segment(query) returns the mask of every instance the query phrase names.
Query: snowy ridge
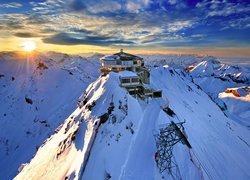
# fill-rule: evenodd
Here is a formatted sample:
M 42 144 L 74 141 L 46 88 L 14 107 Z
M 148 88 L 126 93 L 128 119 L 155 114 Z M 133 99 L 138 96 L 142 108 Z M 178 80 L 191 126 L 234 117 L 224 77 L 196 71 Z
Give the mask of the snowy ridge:
M 75 108 L 79 96 L 92 81 L 96 79 L 99 75 L 97 68 L 99 64 L 97 60 L 88 60 L 79 56 L 72 56 L 59 53 L 36 53 L 32 56 L 13 52 L 2 52 L 0 55 L 0 97 L 0 115 L 1 119 L 0 124 L 3 128 L 0 132 L 0 175 L 1 179 L 11 179 L 16 175 L 18 167 L 23 163 L 29 161 L 43 141 L 53 134 L 54 130 L 61 124 L 66 117 L 70 115 Z
M 119 87 L 119 75 L 114 73 L 101 77 L 89 86 L 86 91 L 81 97 L 82 105 L 66 120 L 61 129 L 44 144 L 38 151 L 36 155 L 29 164 L 25 166 L 21 172 L 15 179 L 27 179 L 35 175 L 39 170 L 39 177 L 47 179 L 54 177 L 76 179 L 153 179 L 170 178 L 169 174 L 160 174 L 156 165 L 153 157 L 156 147 L 153 132 L 158 130 L 160 126 L 172 121 L 176 122 L 185 121 L 184 125 L 188 140 L 192 146 L 190 150 L 179 142 L 174 148 L 174 155 L 179 168 L 182 179 L 248 179 L 250 175 L 248 168 L 250 160 L 250 146 L 249 131 L 244 127 L 228 119 L 217 105 L 210 99 L 208 95 L 196 86 L 188 75 L 182 71 L 169 68 L 162 68 L 155 68 L 151 70 L 151 86 L 162 90 L 164 97 L 168 99 L 170 107 L 176 115 L 172 117 L 165 113 L 160 107 L 165 103 L 163 99 L 151 99 L 144 101 L 135 98 L 129 95 L 124 88 Z M 83 167 L 87 150 L 89 146 L 89 138 L 96 132 L 93 127 L 100 123 L 99 127 L 85 167 Z M 55 168 L 47 169 L 53 165 Z M 44 156 L 50 157 L 44 160 Z
M 102 106 L 102 108 L 96 108 L 97 105 L 101 106 L 104 100 L 110 102 L 110 97 L 112 93 L 114 99 L 116 98 L 115 93 L 119 87 L 118 84 L 118 76 L 114 77 L 112 76 L 110 81 L 106 81 L 108 77 L 103 77 L 99 78 L 96 82 L 92 83 L 86 91 L 86 96 L 84 97 L 88 99 L 88 102 L 80 110 L 79 108 L 66 120 L 64 124 L 56 134 L 45 142 L 45 145 L 38 150 L 37 154 L 28 166 L 24 167 L 23 171 L 15 179 L 20 179 L 27 178 L 26 173 L 29 178 L 36 177 L 49 179 L 53 177 L 64 178 L 65 176 L 72 177 L 70 176 L 77 177 L 81 175 L 82 163 L 88 158 L 85 156 L 89 148 L 88 144 L 92 137 L 95 132 L 93 129 L 96 124 L 97 117 L 104 114 L 107 110 L 109 106 L 109 103 L 106 103 L 107 106 Z M 89 111 L 90 106 L 94 101 L 96 105 Z M 44 154 L 49 153 L 50 156 L 44 160 Z M 52 162 L 53 162 L 51 166 L 46 166 Z M 73 161 L 76 167 L 72 166 Z M 58 167 L 55 169 L 51 167 L 53 166 Z M 41 174 L 36 173 L 38 170 Z M 109 87 L 107 89 L 103 87 Z M 126 93 L 124 90 L 124 96 Z M 67 159 L 71 159 L 70 161 Z
M 229 80 L 239 83 L 243 83 L 250 84 L 250 70 L 243 67 L 236 66 L 224 64 L 220 63 L 215 57 L 207 56 L 209 57 L 204 58 L 202 62 L 201 62 L 191 70 L 191 75 L 194 77 L 215 76 L 213 77 L 219 78 L 225 81 L 231 81 Z
M 247 115 L 250 110 L 250 101 L 245 98 L 234 98 L 234 104 L 233 106 L 232 101 L 219 94 L 225 92 L 229 88 L 245 87 L 250 87 L 250 69 L 245 67 L 229 65 L 221 63 L 213 57 L 208 57 L 206 61 L 203 61 L 197 65 L 189 72 L 192 77 L 195 84 L 199 85 L 202 89 L 204 91 L 213 99 L 230 118 L 241 124 L 246 126 L 250 126 L 249 116 Z

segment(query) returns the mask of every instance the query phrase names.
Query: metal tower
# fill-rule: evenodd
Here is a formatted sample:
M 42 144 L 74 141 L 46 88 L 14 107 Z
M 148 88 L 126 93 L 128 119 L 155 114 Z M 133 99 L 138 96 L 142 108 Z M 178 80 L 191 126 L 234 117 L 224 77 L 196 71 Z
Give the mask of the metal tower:
M 181 125 L 185 122 L 178 123 L 174 123 L 172 120 L 171 123 L 161 126 L 159 130 L 161 132 L 154 134 L 157 148 L 157 155 L 156 162 L 158 167 L 160 171 L 160 173 L 164 172 L 166 170 L 173 178 L 174 179 L 182 179 L 180 173 L 178 166 L 173 155 L 173 146 L 179 142 L 181 141 L 184 144 L 188 146 L 188 148 L 192 148 L 184 134 L 184 127 Z

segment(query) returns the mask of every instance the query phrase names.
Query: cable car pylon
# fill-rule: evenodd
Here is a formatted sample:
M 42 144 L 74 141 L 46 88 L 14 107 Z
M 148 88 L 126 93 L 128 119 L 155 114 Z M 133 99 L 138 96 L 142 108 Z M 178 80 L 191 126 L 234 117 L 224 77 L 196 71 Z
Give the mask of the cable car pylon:
M 157 150 L 155 157 L 156 162 L 159 169 L 160 173 L 162 173 L 166 170 L 173 178 L 174 179 L 182 179 L 180 173 L 178 166 L 173 155 L 173 149 L 174 145 L 180 142 L 185 145 L 190 149 L 192 148 L 185 135 L 184 129 L 183 125 L 185 122 L 176 123 L 172 121 L 168 124 L 162 125 L 159 129 L 159 133 L 154 133 L 154 137 L 156 142 Z

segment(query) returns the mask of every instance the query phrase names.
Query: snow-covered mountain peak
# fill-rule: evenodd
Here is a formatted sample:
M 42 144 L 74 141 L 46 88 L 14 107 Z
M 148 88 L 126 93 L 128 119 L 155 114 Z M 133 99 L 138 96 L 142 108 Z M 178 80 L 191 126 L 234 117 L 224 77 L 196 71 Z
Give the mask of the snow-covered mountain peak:
M 198 75 L 202 74 L 211 75 L 217 70 L 221 68 L 224 65 L 222 64 L 217 60 L 216 59 L 216 58 L 209 56 L 208 56 L 204 58 L 202 62 L 198 63 L 191 71 L 192 74 L 197 76 Z
M 216 57 L 212 56 L 205 56 L 202 61 L 205 61 L 209 64 L 215 64 L 213 65 L 217 64 L 220 64 L 220 62 Z
M 178 165 L 179 176 L 183 179 L 207 179 L 236 178 L 245 179 L 250 175 L 246 165 L 250 158 L 249 147 L 248 131 L 227 118 L 221 110 L 202 90 L 198 88 L 184 72 L 167 67 L 151 68 L 150 86 L 162 90 L 164 99 L 160 98 L 139 99 L 130 95 L 127 90 L 121 87 L 118 73 L 111 73 L 105 76 L 101 76 L 94 82 L 90 84 L 78 102 L 79 107 L 69 116 L 52 137 L 48 139 L 38 151 L 30 163 L 25 166 L 15 179 L 43 178 L 48 179 L 55 177 L 62 179 L 147 179 L 154 179 L 171 178 L 170 174 L 165 173 L 161 174 L 153 157 L 157 150 L 153 132 L 158 132 L 160 127 L 171 122 L 185 122 L 185 133 L 192 147 L 191 149 L 178 142 L 172 151 Z M 165 112 L 161 107 L 167 101 L 174 114 L 171 116 Z
M 160 173 L 154 157 L 158 147 L 153 135 L 159 132 L 160 127 L 165 127 L 171 122 L 183 122 L 183 132 L 192 148 L 189 148 L 181 143 L 177 143 L 173 148 L 173 155 L 178 168 L 179 177 L 183 179 L 247 179 L 250 175 L 248 170 L 250 158 L 249 149 L 249 107 L 249 89 L 247 82 L 248 70 L 240 67 L 221 64 L 212 58 L 198 64 L 188 73 L 183 71 L 182 67 L 198 60 L 193 56 L 178 56 L 175 62 L 176 56 L 170 56 L 165 60 L 155 61 L 160 63 L 151 65 L 150 82 L 147 87 L 162 91 L 162 98 L 147 98 L 143 99 L 129 94 L 127 90 L 120 85 L 120 74 L 112 72 L 107 75 L 101 75 L 97 72 L 98 64 L 96 57 L 86 59 L 76 55 L 69 55 L 53 53 L 49 54 L 38 54 L 31 59 L 26 56 L 18 57 L 15 53 L 0 54 L 0 87 L 1 103 L 0 116 L 2 116 L 1 126 L 5 127 L 0 132 L 0 153 L 1 159 L 0 170 L 0 177 L 4 179 L 12 179 L 16 174 L 19 166 L 19 172 L 15 179 L 75 179 L 154 179 L 159 180 L 173 178 L 166 172 Z M 172 116 L 162 108 L 167 106 L 172 112 Z M 161 66 L 169 61 L 169 65 Z
M 219 62 L 219 61 L 212 57 L 213 58 L 208 57 L 209 59 L 205 61 L 203 61 L 199 63 L 195 66 L 191 68 L 190 69 L 189 71 L 192 76 L 196 78 L 199 77 L 210 77 L 212 76 L 216 78 L 219 78 L 225 81 L 233 81 L 239 83 L 241 83 L 250 84 L 250 69 L 245 68 L 240 66 L 230 65 L 224 64 Z
M 131 133 L 134 122 L 139 118 L 140 110 L 140 106 L 136 99 L 127 94 L 126 90 L 122 89 L 119 85 L 119 75 L 116 73 L 110 73 L 109 75 L 100 77 L 88 87 L 79 100 L 79 107 L 65 120 L 64 124 L 59 127 L 56 134 L 55 134 L 44 143 L 43 147 L 40 148 L 32 160 L 21 172 L 15 179 L 23 179 L 36 177 L 49 179 L 55 177 L 62 179 L 66 177 L 76 178 L 82 178 L 85 167 L 88 161 L 89 156 L 97 131 L 97 129 L 100 123 L 107 123 L 100 131 L 104 145 L 119 148 L 123 147 L 130 142 L 128 141 L 124 144 L 118 143 L 121 137 L 131 138 Z M 108 145 L 107 139 L 114 137 L 116 144 Z M 95 172 L 95 177 L 102 177 L 105 173 L 102 168 L 97 168 L 104 173 L 96 174 Z M 112 168 L 116 168 L 121 167 L 122 164 L 113 163 Z M 133 108 L 139 114 L 137 115 L 133 114 Z M 46 159 L 42 158 L 45 154 L 49 154 Z M 126 125 L 130 126 L 128 130 L 124 128 Z M 128 107 L 132 108 L 128 114 Z M 122 159 L 125 157 L 119 157 Z

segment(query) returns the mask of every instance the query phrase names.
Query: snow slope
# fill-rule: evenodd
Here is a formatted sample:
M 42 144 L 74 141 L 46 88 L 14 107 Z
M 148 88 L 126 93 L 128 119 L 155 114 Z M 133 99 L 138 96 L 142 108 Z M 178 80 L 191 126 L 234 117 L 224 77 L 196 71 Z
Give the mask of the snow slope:
M 205 91 L 224 111 L 230 118 L 243 125 L 248 126 L 250 125 L 249 116 L 242 116 L 240 110 L 243 113 L 250 110 L 249 107 L 249 100 L 240 100 L 243 98 L 234 98 L 234 101 L 239 107 L 237 111 L 232 110 L 232 104 L 224 98 L 218 94 L 223 93 L 227 88 L 234 88 L 246 86 L 249 87 L 250 85 L 250 69 L 245 66 L 241 66 L 229 65 L 221 63 L 214 57 L 208 57 L 198 64 L 189 72 L 193 79 L 193 82 L 201 87 L 203 91 Z
M 229 88 L 225 90 L 227 91 L 219 93 L 219 96 L 218 96 L 226 105 L 229 113 L 229 117 L 233 119 L 237 119 L 237 121 L 246 126 L 249 128 L 250 126 L 250 86 L 247 87 L 243 86 L 245 87 Z
M 250 145 L 249 131 L 244 127 L 227 118 L 218 106 L 211 100 L 209 96 L 196 86 L 190 77 L 182 71 L 163 67 L 151 69 L 151 87 L 162 90 L 164 98 L 151 99 L 145 100 L 137 99 L 129 95 L 124 88 L 119 87 L 119 76 L 116 72 L 99 78 L 87 88 L 86 92 L 81 96 L 82 104 L 81 108 L 77 108 L 65 121 L 59 130 L 41 146 L 29 164 L 25 166 L 15 179 L 26 179 L 38 177 L 44 179 L 62 178 L 77 179 L 151 179 L 172 178 L 168 173 L 160 174 L 153 157 L 156 149 L 153 133 L 158 131 L 159 127 L 171 121 L 177 122 L 184 121 L 185 133 L 193 149 L 189 149 L 179 142 L 174 148 L 174 154 L 182 179 L 249 179 Z M 171 118 L 160 108 L 165 103 L 164 99 L 168 99 L 170 108 L 177 114 Z
M 161 70 L 156 73 L 152 72 L 154 80 L 155 79 L 160 76 L 167 77 L 172 77 L 162 81 L 165 83 L 158 83 L 157 87 L 163 89 L 164 93 L 168 99 L 172 108 L 177 115 L 179 120 L 182 121 L 186 120 L 185 127 L 189 142 L 192 146 L 192 153 L 196 154 L 203 167 L 202 170 L 206 169 L 207 173 L 203 173 L 210 177 L 210 179 L 248 179 L 250 175 L 248 171 L 249 167 L 249 147 L 250 139 L 249 132 L 246 128 L 239 125 L 228 119 L 216 104 L 212 102 L 208 96 L 191 82 L 183 81 L 186 78 L 184 73 L 173 71 L 173 73 L 162 70 Z M 192 179 L 191 177 L 186 179 Z
M 48 138 L 63 121 L 75 108 L 79 96 L 85 89 L 89 83 L 96 79 L 99 75 L 97 68 L 99 64 L 97 61 L 88 60 L 79 56 L 72 56 L 65 54 L 49 52 L 50 53 L 37 53 L 33 55 L 27 55 L 11 52 L 1 52 L 0 57 L 0 125 L 2 128 L 0 132 L 0 179 L 12 179 L 17 173 L 17 169 L 21 164 L 30 160 L 44 140 Z

